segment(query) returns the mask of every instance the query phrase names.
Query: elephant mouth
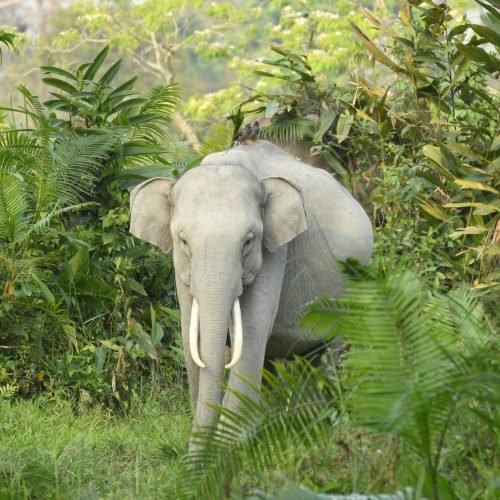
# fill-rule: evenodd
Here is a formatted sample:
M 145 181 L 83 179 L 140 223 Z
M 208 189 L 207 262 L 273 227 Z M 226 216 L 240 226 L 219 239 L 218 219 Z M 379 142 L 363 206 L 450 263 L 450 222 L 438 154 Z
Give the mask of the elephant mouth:
M 234 338 L 232 342 L 232 358 L 230 363 L 225 365 L 225 369 L 231 369 L 238 363 L 241 357 L 243 341 L 243 337 L 241 313 L 239 299 L 236 297 L 232 311 L 232 317 Z M 199 333 L 199 305 L 195 298 L 193 298 L 189 330 L 189 347 L 191 356 L 195 364 L 201 368 L 205 368 L 206 366 L 201 359 L 198 351 Z

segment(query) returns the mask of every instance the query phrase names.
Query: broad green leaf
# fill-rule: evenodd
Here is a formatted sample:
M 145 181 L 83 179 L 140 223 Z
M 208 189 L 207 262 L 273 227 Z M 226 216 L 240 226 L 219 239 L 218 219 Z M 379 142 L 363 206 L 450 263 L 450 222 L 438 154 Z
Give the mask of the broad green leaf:
M 137 107 L 147 102 L 147 98 L 141 98 L 137 97 L 139 98 L 133 98 L 122 102 L 113 107 L 113 108 L 110 113 L 110 115 L 123 110 Z
M 343 142 L 349 135 L 350 130 L 354 119 L 352 115 L 341 115 L 337 122 L 336 131 L 337 139 L 339 144 Z
M 450 234 L 450 238 L 455 239 L 465 235 L 476 235 L 481 234 L 488 231 L 488 228 L 484 227 L 476 226 L 469 226 L 467 227 L 458 229 L 458 230 Z
M 498 48 L 500 48 L 500 35 L 493 30 L 485 26 L 476 24 L 471 24 L 472 29 L 478 34 L 494 45 Z
M 77 77 L 68 71 L 65 70 L 57 67 L 51 66 L 41 66 L 40 69 L 45 72 L 48 73 L 52 73 L 77 81 Z
M 163 308 L 162 308 L 168 315 L 169 316 L 178 322 L 180 322 L 180 310 L 176 309 L 173 309 L 165 307 Z
M 434 203 L 428 202 L 420 202 L 419 205 L 424 211 L 430 215 L 435 218 L 446 222 L 449 218 L 448 214 L 438 205 Z
M 364 112 L 358 109 L 356 109 L 356 115 L 365 120 L 378 124 L 378 122 Z
M 88 274 L 89 268 L 89 253 L 87 247 L 82 247 L 74 256 L 70 261 L 68 267 L 68 275 L 69 279 L 73 281 L 77 281 L 79 277 Z
M 341 176 L 344 177 L 348 175 L 348 173 L 347 169 L 343 166 L 342 165 L 338 159 L 333 156 L 331 152 L 325 149 L 324 148 L 321 152 L 322 155 L 326 160 L 329 166 L 337 173 Z
M 268 77 L 281 79 L 284 80 L 288 80 L 288 77 L 283 76 L 278 74 L 274 74 L 269 72 L 258 70 L 256 70 L 252 72 L 257 75 L 262 76 Z
M 424 155 L 432 161 L 434 165 L 438 166 L 437 170 L 449 180 L 454 180 L 455 178 L 453 174 L 447 170 L 443 163 L 440 149 L 438 147 L 430 145 L 425 145 L 422 149 Z
M 157 120 L 164 120 L 164 116 L 160 113 L 145 113 L 143 114 L 137 115 L 129 118 L 129 124 L 132 125 L 136 125 L 147 122 Z
M 478 202 L 454 202 L 443 205 L 446 207 L 449 208 L 475 208 L 479 210 L 479 212 L 475 211 L 473 212 L 477 215 L 487 215 L 496 212 L 500 212 L 500 207 L 491 204 L 487 204 Z
M 73 94 L 79 91 L 78 90 L 78 89 L 71 84 L 65 81 L 56 78 L 48 77 L 46 78 L 42 78 L 42 81 L 48 85 L 59 89 L 69 93 L 69 94 Z
M 272 100 L 267 104 L 265 113 L 265 117 L 268 118 L 272 118 L 275 114 L 277 111 L 279 107 L 279 102 L 275 100 Z
M 425 156 L 432 160 L 435 164 L 442 165 L 441 152 L 439 148 L 435 146 L 429 145 L 425 145 L 423 148 L 423 152 Z
M 67 96 L 68 99 L 72 99 L 89 98 L 97 98 L 97 94 L 93 92 L 83 91 L 81 92 L 77 92 L 74 94 Z
M 109 52 L 109 46 L 106 46 L 102 51 L 98 53 L 94 60 L 88 67 L 83 77 L 84 80 L 93 80 L 95 75 L 102 65 L 107 56 Z
M 105 347 L 111 350 L 118 351 L 122 351 L 123 349 L 124 348 L 120 346 L 116 344 L 115 344 L 108 340 L 99 340 L 100 343 Z
M 317 141 L 321 141 L 325 133 L 329 130 L 335 119 L 338 113 L 329 109 L 322 109 L 321 112 L 320 124 L 318 130 L 315 135 L 314 139 Z
M 466 45 L 461 43 L 457 43 L 456 45 L 459 51 L 467 57 L 475 62 L 484 64 L 486 69 L 491 72 L 498 71 L 500 70 L 500 61 L 495 57 L 487 53 L 484 49 L 470 45 Z
M 500 135 L 497 135 L 493 141 L 491 148 L 491 151 L 495 151 L 499 149 L 500 147 Z
M 169 166 L 161 163 L 156 163 L 154 164 L 150 164 L 142 165 L 124 169 L 119 173 L 118 177 L 122 179 L 148 179 L 154 177 L 167 177 L 172 178 L 171 173 L 169 169 Z
M 102 347 L 104 346 L 101 346 L 95 349 L 95 367 L 97 372 L 100 373 L 103 371 L 105 359 L 106 359 L 106 350 Z
M 122 153 L 124 157 L 125 156 L 145 155 L 154 154 L 160 154 L 168 151 L 163 147 L 146 143 L 140 143 L 132 142 L 130 143 L 124 144 Z
M 485 184 L 479 182 L 460 179 L 455 179 L 454 182 L 463 188 L 467 188 L 472 189 L 486 191 L 491 192 L 498 195 L 498 191 L 494 188 Z
M 109 68 L 100 79 L 98 83 L 108 84 L 114 79 L 118 72 L 120 68 L 122 62 L 121 58 Z
M 47 286 L 45 285 L 34 271 L 32 271 L 31 274 L 32 277 L 35 282 L 45 298 L 47 302 L 52 303 L 50 304 L 55 304 L 55 298 L 54 296 Z
M 107 101 L 119 95 L 121 92 L 128 91 L 133 88 L 134 85 L 138 77 L 134 76 L 118 87 L 111 92 L 108 96 L 106 100 Z
M 165 334 L 163 329 L 160 323 L 158 322 L 154 322 L 154 327 L 151 332 L 151 341 L 154 346 L 158 346 L 160 343 Z

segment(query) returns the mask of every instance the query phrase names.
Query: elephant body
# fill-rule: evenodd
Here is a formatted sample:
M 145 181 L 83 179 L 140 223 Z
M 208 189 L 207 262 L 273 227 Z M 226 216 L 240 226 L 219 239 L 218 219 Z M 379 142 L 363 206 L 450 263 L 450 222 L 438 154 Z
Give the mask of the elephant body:
M 158 246 L 166 252 L 173 246 L 177 290 L 181 311 L 181 324 L 191 399 L 195 412 L 195 426 L 211 425 L 217 420 L 217 412 L 208 405 L 222 402 L 221 382 L 224 376 L 224 350 L 229 330 L 232 344 L 239 354 L 231 365 L 228 388 L 255 396 L 242 378 L 250 378 L 258 384 L 265 357 L 277 358 L 303 353 L 319 344 L 321 340 L 298 327 L 304 304 L 321 295 L 337 297 L 343 292 L 344 280 L 335 261 L 353 258 L 365 263 L 370 259 L 373 243 L 371 223 L 363 209 L 345 188 L 326 172 L 306 165 L 265 140 L 207 156 L 200 166 L 189 171 L 176 182 L 162 178 L 149 180 L 136 187 L 131 195 L 131 233 Z M 233 310 L 233 324 L 238 322 L 234 313 L 237 303 L 241 309 L 242 343 L 237 347 L 238 337 L 230 319 Z M 199 312 L 199 348 L 193 333 L 194 304 Z M 229 390 L 224 403 L 233 408 L 238 402 Z

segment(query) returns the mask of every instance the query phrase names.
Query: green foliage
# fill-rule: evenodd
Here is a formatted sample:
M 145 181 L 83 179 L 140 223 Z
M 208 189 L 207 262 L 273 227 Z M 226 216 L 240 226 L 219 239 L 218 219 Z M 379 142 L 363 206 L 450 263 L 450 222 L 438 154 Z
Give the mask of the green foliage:
M 4 108 L 15 120 L 13 126 L 0 132 L 0 276 L 4 297 L 0 306 L 1 342 L 7 348 L 16 346 L 20 330 L 32 346 L 31 352 L 7 351 L 18 358 L 19 365 L 10 378 L 12 384 L 26 375 L 30 357 L 35 363 L 34 372 L 44 371 L 44 378 L 66 385 L 77 397 L 83 389 L 93 398 L 111 404 L 127 404 L 130 392 L 139 382 L 137 372 L 149 374 L 155 381 L 164 369 L 160 362 L 170 358 L 175 362 L 168 372 L 176 378 L 179 359 L 159 343 L 166 327 L 173 345 L 178 322 L 158 303 L 173 307 L 172 264 L 147 245 L 135 242 L 128 232 L 128 193 L 125 189 L 152 175 L 177 175 L 188 166 L 194 154 L 177 146 L 168 146 L 168 122 L 176 107 L 179 94 L 176 86 L 157 86 L 143 94 L 134 88 L 136 76 L 114 87 L 113 82 L 120 68 L 120 60 L 105 68 L 109 48 L 105 48 L 90 62 L 81 65 L 75 70 L 44 65 L 44 82 L 58 92 L 51 92 L 54 98 L 43 104 L 23 86 L 18 87 L 24 101 L 23 106 Z M 24 126 L 19 126 L 19 115 Z
M 465 21 L 450 28 L 452 19 L 447 4 L 425 6 L 427 2 L 413 1 L 401 11 L 402 25 L 395 29 L 385 28 L 389 41 L 385 51 L 380 50 L 355 24 L 354 29 L 363 44 L 375 59 L 389 68 L 396 75 L 392 100 L 384 95 L 384 114 L 371 117 L 377 119 L 381 143 L 387 135 L 394 141 L 396 136 L 406 148 L 398 151 L 398 162 L 406 156 L 419 166 L 413 172 L 425 181 L 426 189 L 417 194 L 420 209 L 432 225 L 446 231 L 448 238 L 453 241 L 454 258 L 448 260 L 455 273 L 482 288 L 495 286 L 498 280 L 494 270 L 497 254 L 499 200 L 498 152 L 499 101 L 497 96 L 489 91 L 489 86 L 494 84 L 492 78 L 500 66 L 496 56 L 490 55 L 479 46 L 499 42 L 491 33 L 500 30 L 500 21 L 494 8 L 488 3 L 484 4 L 491 14 L 488 23 L 494 28 L 478 27 Z M 469 28 L 477 32 L 466 42 L 463 35 Z M 360 80 L 361 85 L 367 93 L 374 94 L 374 89 Z M 366 106 L 362 111 L 362 117 L 368 116 Z M 372 19 L 374 26 L 380 26 L 380 22 Z
M 342 334 L 348 347 L 337 369 L 323 372 L 302 359 L 289 367 L 276 365 L 276 374 L 264 373 L 265 385 L 259 390 L 263 404 L 258 405 L 243 394 L 236 394 L 241 405 L 238 411 L 221 409 L 221 426 L 195 435 L 192 442 L 200 446 L 189 454 L 189 477 L 179 494 L 187 498 L 202 496 L 213 498 L 253 493 L 256 484 L 269 486 L 274 470 L 285 467 L 291 447 L 303 445 L 307 449 L 317 449 L 328 439 L 338 443 L 346 435 L 364 432 L 370 441 L 385 437 L 396 442 L 391 473 L 396 475 L 389 487 L 396 489 L 411 486 L 418 498 L 462 497 L 464 487 L 467 495 L 487 497 L 493 493 L 493 482 L 484 483 L 480 480 L 457 482 L 460 471 L 454 464 L 456 457 L 449 449 L 457 444 L 455 432 L 467 421 L 476 421 L 473 431 L 485 452 L 468 449 L 467 468 L 474 468 L 473 476 L 483 474 L 486 467 L 493 467 L 495 443 L 486 441 L 480 432 L 485 426 L 494 436 L 499 430 L 495 410 L 498 400 L 497 362 L 485 354 L 495 347 L 494 332 L 481 307 L 470 291 L 462 289 L 446 294 L 430 291 L 413 273 L 403 272 L 384 278 L 371 278 L 367 270 L 349 264 L 351 275 L 345 296 L 337 301 L 322 299 L 312 304 L 302 323 L 322 337 Z M 341 486 L 336 469 L 330 469 L 330 492 L 348 492 L 354 478 L 347 479 L 347 491 Z M 243 472 L 254 477 L 249 482 L 236 480 Z M 379 460 L 378 467 L 386 467 Z
M 488 19 L 483 27 L 464 21 L 456 22 L 447 3 L 437 4 L 416 0 L 402 5 L 399 22 L 390 24 L 376 18 L 372 12 L 361 8 L 362 14 L 378 33 L 384 44 L 381 49 L 354 21 L 352 27 L 362 49 L 354 56 L 357 62 L 383 65 L 382 78 L 372 71 L 360 69 L 355 71 L 350 85 L 324 85 L 313 72 L 308 55 L 288 49 L 272 47 L 281 57 L 276 60 L 263 60 L 273 71 L 256 71 L 260 76 L 283 83 L 279 92 L 268 93 L 259 91 L 242 104 L 245 113 L 264 113 L 270 124 L 262 130 L 261 135 L 282 142 L 302 142 L 308 146 L 312 156 L 321 155 L 323 166 L 331 169 L 365 206 L 371 210 L 378 226 L 376 259 L 385 270 L 403 255 L 408 260 L 407 264 L 426 273 L 439 284 L 448 285 L 458 277 L 486 290 L 497 285 L 499 193 L 498 160 L 499 105 L 494 77 L 499 62 L 480 46 L 497 43 L 498 19 L 494 7 L 486 3 Z M 468 29 L 475 32 L 469 40 L 464 37 Z
M 16 35 L 13 33 L 7 32 L 3 30 L 0 30 L 0 44 L 6 45 L 5 46 L 9 49 L 15 50 L 15 45 Z M 0 64 L 2 61 L 2 52 L 0 47 Z

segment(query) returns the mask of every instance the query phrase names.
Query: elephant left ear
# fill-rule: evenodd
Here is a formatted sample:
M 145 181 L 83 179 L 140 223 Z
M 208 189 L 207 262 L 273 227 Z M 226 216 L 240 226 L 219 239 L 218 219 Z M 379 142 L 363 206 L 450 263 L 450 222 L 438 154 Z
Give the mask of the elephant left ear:
M 307 226 L 306 215 L 301 191 L 297 186 L 285 179 L 280 177 L 268 177 L 261 180 L 266 196 L 264 204 L 263 226 L 264 224 L 263 239 L 264 246 L 270 251 L 274 252 L 281 246 L 287 243 L 306 230 Z

